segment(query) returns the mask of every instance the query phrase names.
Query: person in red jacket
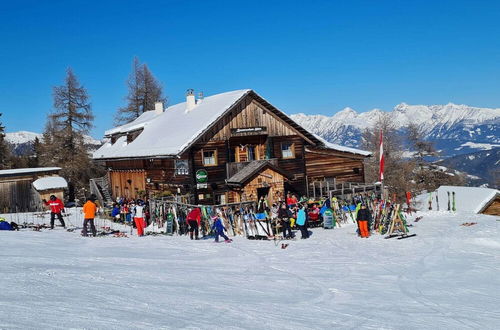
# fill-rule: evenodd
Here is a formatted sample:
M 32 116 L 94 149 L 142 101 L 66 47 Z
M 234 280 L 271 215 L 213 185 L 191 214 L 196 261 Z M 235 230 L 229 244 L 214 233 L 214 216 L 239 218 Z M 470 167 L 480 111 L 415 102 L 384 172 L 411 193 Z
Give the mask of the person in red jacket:
M 190 230 L 190 237 L 192 241 L 195 233 L 195 239 L 198 240 L 199 238 L 199 228 L 201 220 L 201 212 L 200 208 L 196 207 L 192 211 L 191 210 L 187 216 L 187 221 L 190 227 L 189 232 Z
M 62 226 L 65 227 L 65 223 L 61 214 L 61 212 L 64 212 L 64 205 L 61 200 L 56 197 L 55 195 L 51 195 L 50 197 L 50 201 L 48 202 L 44 199 L 43 201 L 46 206 L 50 206 L 51 212 L 51 229 L 55 228 L 54 227 L 54 223 L 56 215 Z

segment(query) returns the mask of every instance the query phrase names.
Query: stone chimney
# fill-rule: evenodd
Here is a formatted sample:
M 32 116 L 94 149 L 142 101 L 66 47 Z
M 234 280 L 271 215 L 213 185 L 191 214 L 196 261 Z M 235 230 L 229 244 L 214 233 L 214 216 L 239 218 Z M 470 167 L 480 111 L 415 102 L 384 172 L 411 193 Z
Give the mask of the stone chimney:
M 154 110 L 156 114 L 160 114 L 164 112 L 163 106 L 163 102 L 155 102 L 155 108 Z
M 186 112 L 190 112 L 196 105 L 195 95 L 194 94 L 194 90 L 192 89 L 188 89 L 186 95 Z

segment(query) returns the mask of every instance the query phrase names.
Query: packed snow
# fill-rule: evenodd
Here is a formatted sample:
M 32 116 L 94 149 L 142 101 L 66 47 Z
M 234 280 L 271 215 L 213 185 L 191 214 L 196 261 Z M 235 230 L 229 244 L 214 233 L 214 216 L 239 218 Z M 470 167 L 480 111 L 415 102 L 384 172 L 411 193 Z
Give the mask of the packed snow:
M 474 213 L 481 212 L 488 203 L 492 201 L 495 196 L 500 195 L 500 191 L 496 189 L 481 187 L 448 186 L 440 186 L 437 190 L 432 193 L 431 200 L 432 210 L 448 210 L 448 203 L 450 203 L 450 208 L 453 208 L 453 198 L 455 198 L 455 206 L 457 211 L 468 211 Z M 429 206 L 429 194 L 427 193 L 416 197 L 417 203 L 417 207 L 421 210 L 427 210 Z M 437 192 L 438 199 L 436 201 L 436 192 Z
M 0 272 L 2 280 L 0 328 L 5 329 L 132 329 L 219 329 L 336 329 L 500 329 L 500 298 L 498 294 L 500 261 L 499 217 L 480 215 L 462 212 L 421 212 L 409 218 L 411 232 L 418 236 L 402 240 L 386 239 L 376 233 L 367 239 L 357 238 L 353 224 L 331 230 L 313 229 L 309 240 L 286 241 L 290 246 L 281 250 L 281 242 L 248 240 L 237 236 L 232 243 L 213 243 L 212 239 L 192 241 L 185 236 L 110 237 L 88 238 L 62 229 L 35 231 L 24 229 L 18 232 L 0 232 L 2 266 Z M 48 214 L 41 218 L 25 214 L 5 215 L 8 221 L 48 222 Z M 78 210 L 72 209 L 72 216 L 66 217 L 68 226 L 80 225 L 82 218 Z M 97 220 L 99 227 L 108 224 L 101 220 Z M 417 215 L 423 217 L 418 223 L 413 221 Z M 478 224 L 462 226 L 466 222 Z
M 46 177 L 40 178 L 34 181 L 33 184 L 34 188 L 39 191 L 54 189 L 63 188 L 67 188 L 68 186 L 67 182 L 64 178 L 57 176 L 53 176 L 49 177 Z

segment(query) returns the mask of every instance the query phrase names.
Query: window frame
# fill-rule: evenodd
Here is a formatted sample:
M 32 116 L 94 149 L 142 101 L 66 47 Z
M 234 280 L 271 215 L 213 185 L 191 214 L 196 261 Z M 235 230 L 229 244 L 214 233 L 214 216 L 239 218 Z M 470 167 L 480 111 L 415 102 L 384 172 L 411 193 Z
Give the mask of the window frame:
M 291 142 L 282 142 L 280 143 L 281 157 L 283 159 L 292 159 L 296 158 L 295 149 L 295 143 Z M 291 156 L 289 156 L 285 157 L 283 151 L 284 151 L 283 146 L 283 145 L 288 144 L 290 147 Z
M 174 162 L 174 172 L 176 176 L 186 176 L 190 174 L 189 163 L 189 161 L 184 159 L 175 159 Z M 185 168 L 178 167 L 178 162 L 186 162 L 187 164 L 187 169 L 186 167 L 185 169 L 185 173 L 181 173 L 181 171 L 178 171 Z
M 202 149 L 201 152 L 202 163 L 204 167 L 217 166 L 218 166 L 218 154 L 217 149 Z M 205 158 L 204 153 L 206 152 L 214 152 L 214 157 L 213 155 L 214 160 L 214 164 L 209 164 L 205 163 Z

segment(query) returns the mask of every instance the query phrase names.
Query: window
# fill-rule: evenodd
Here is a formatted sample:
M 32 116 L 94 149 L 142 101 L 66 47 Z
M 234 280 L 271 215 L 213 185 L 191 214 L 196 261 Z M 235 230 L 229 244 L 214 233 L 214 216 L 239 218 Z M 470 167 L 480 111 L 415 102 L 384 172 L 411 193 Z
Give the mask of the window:
M 203 161 L 203 165 L 206 166 L 216 166 L 217 164 L 217 151 L 215 150 L 204 150 L 202 151 Z
M 255 154 L 256 149 L 255 146 L 247 146 L 247 160 L 250 161 L 256 160 L 256 152 Z
M 175 174 L 178 175 L 189 175 L 189 165 L 188 160 L 175 160 Z
M 294 147 L 293 143 L 281 143 L 281 148 L 282 158 L 286 159 L 287 158 L 293 158 L 295 157 L 294 152 Z

